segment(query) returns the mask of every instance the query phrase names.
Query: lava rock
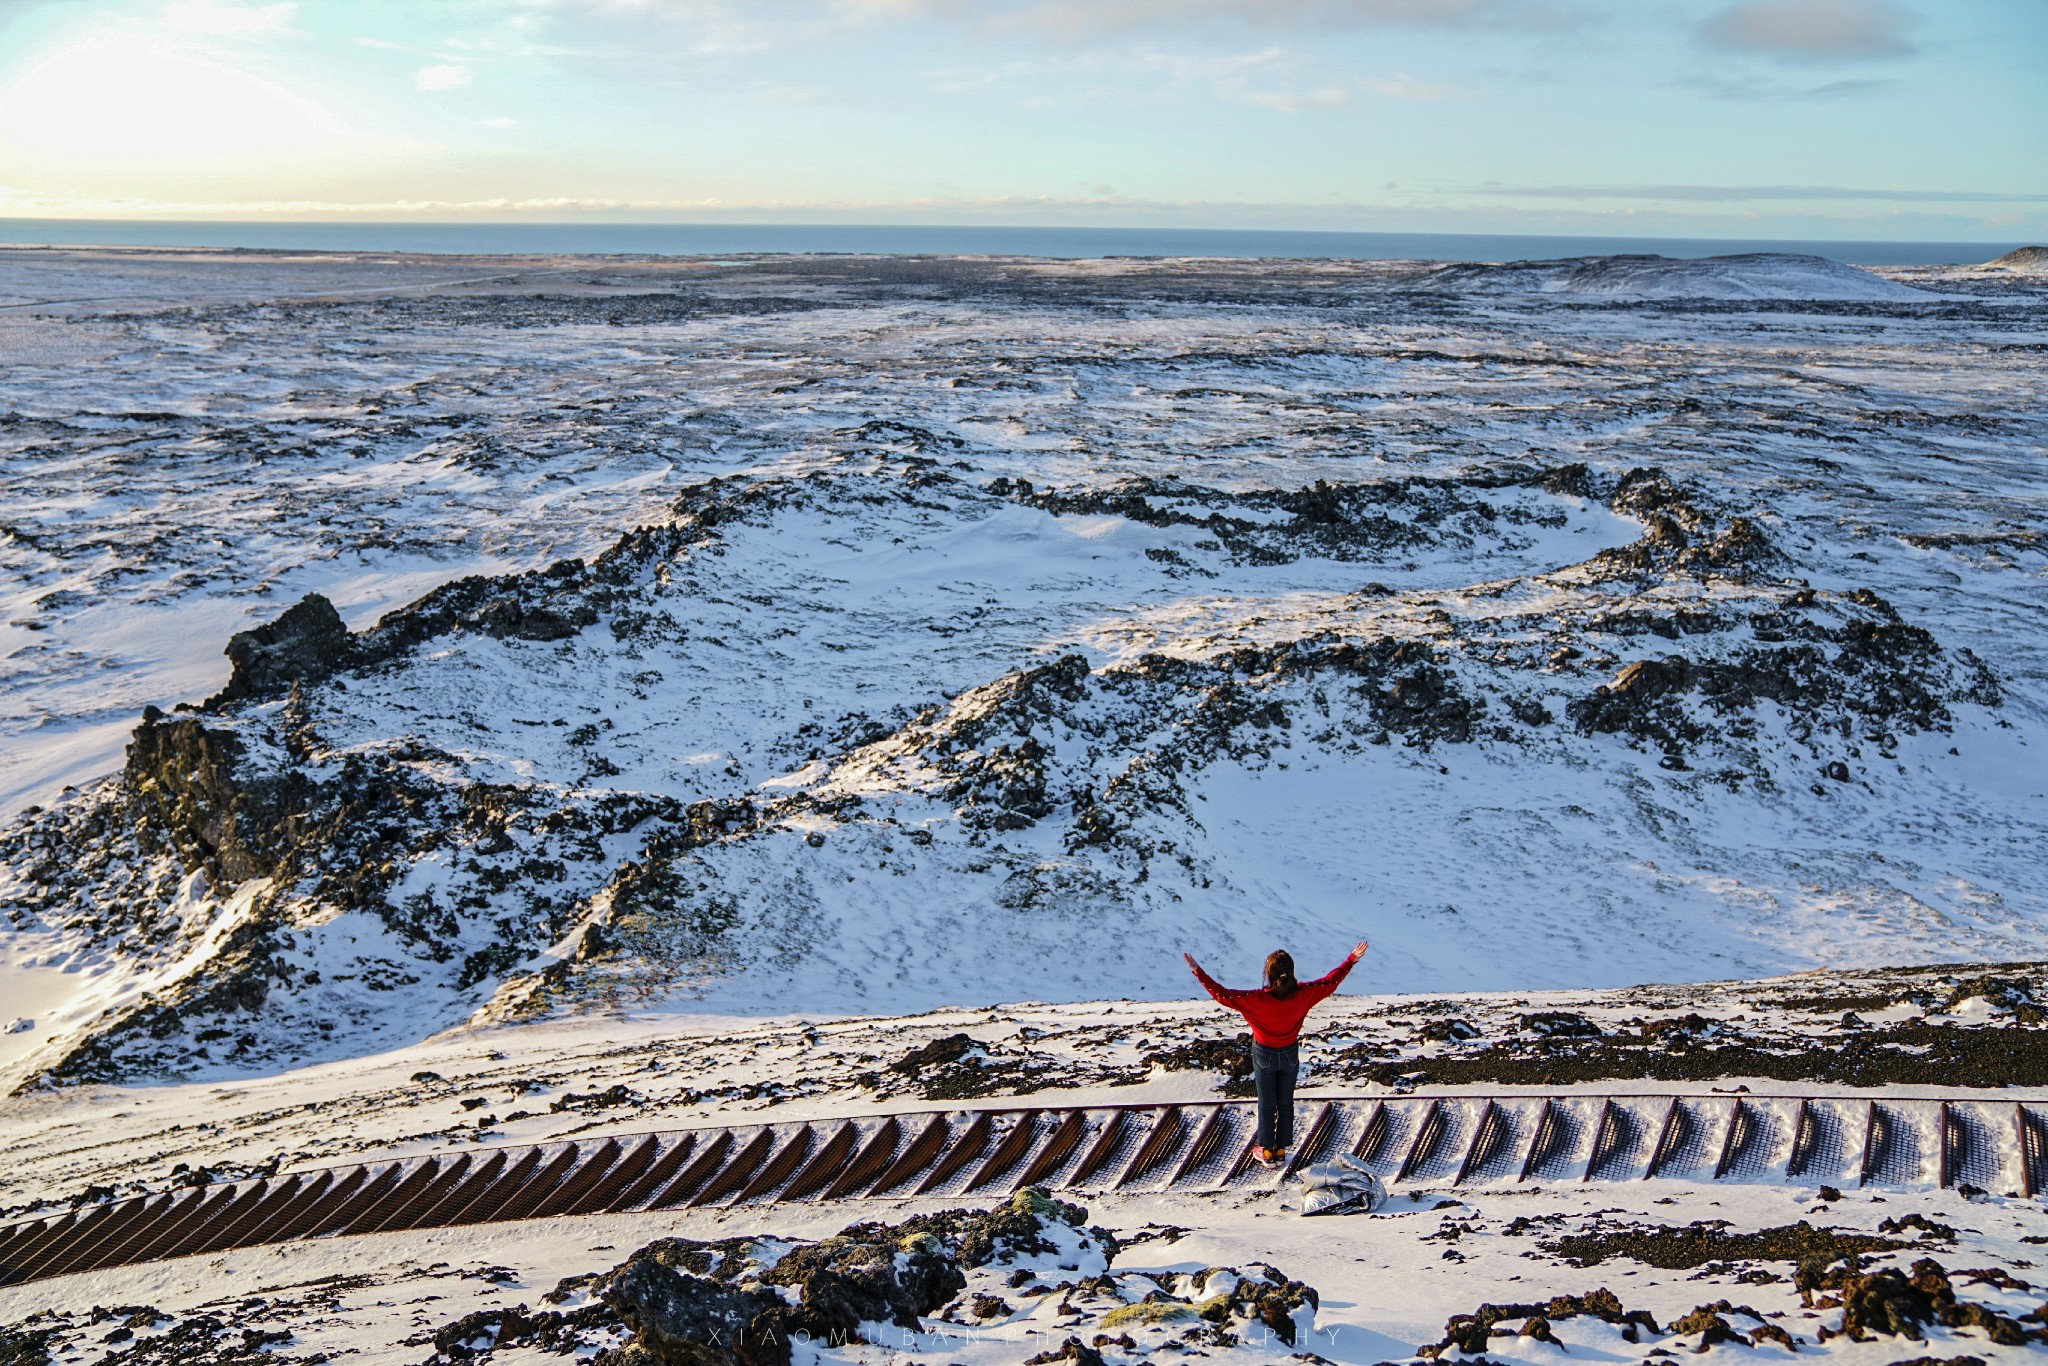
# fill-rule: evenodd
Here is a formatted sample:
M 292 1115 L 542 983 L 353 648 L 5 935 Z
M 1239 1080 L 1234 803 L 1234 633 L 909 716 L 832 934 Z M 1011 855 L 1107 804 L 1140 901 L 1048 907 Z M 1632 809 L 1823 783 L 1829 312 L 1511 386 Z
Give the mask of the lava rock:
M 355 642 L 331 601 L 317 593 L 310 593 L 271 623 L 231 636 L 225 651 L 234 666 L 228 685 L 207 704 L 211 708 L 227 702 L 282 693 L 296 682 L 319 682 L 355 662 Z
M 787 1307 L 779 1293 L 763 1288 L 735 1288 L 679 1270 L 652 1257 L 635 1256 L 608 1281 L 601 1292 L 603 1300 L 635 1336 L 627 1349 L 611 1358 L 622 1366 L 629 1362 L 659 1363 L 663 1366 L 789 1366 L 790 1346 L 785 1320 Z

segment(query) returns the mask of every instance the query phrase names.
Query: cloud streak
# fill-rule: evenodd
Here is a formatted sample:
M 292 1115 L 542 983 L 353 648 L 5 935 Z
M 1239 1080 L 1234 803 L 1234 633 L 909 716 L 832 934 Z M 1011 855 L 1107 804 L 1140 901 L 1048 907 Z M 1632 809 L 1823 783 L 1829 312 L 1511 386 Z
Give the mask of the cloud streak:
M 626 214 L 688 215 L 704 221 L 768 222 L 773 214 L 1012 214 L 1020 212 L 1088 216 L 1144 212 L 1184 215 L 1197 224 L 1202 217 L 1283 214 L 1322 220 L 1431 210 L 1451 201 L 1471 205 L 1487 199 L 1574 199 L 1663 200 L 1737 203 L 1754 199 L 1852 200 L 1897 203 L 2048 204 L 2048 193 L 2011 195 L 1982 192 L 1890 191 L 1838 187 L 1586 186 L 1466 186 L 1421 196 L 1426 203 L 1246 201 L 1133 196 L 1110 193 L 1076 196 L 1038 195 L 938 196 L 899 198 L 618 198 L 575 196 L 463 199 L 174 201 L 142 198 L 73 198 L 42 195 L 0 185 L 0 212 L 21 216 L 98 216 L 121 217 L 324 216 L 373 220 L 452 215 L 470 218 Z M 1599 210 L 1604 217 L 1627 218 L 1639 209 Z M 1512 216 L 1525 211 L 1502 206 L 1488 211 Z
M 2048 193 L 2005 193 L 1974 191 L 1912 190 L 1790 185 L 1758 186 L 1641 185 L 1625 186 L 1537 186 L 1515 187 L 1488 185 L 1471 192 L 1485 195 L 1512 198 L 1533 198 L 1713 202 L 1779 201 L 1866 201 L 2005 204 L 2048 203 Z
M 618 13 L 639 10 L 662 13 L 701 25 L 757 24 L 764 30 L 780 25 L 796 33 L 822 20 L 866 24 L 932 19 L 964 22 L 999 32 L 1025 32 L 1062 40 L 1161 30 L 1178 35 L 1203 26 L 1237 26 L 1264 32 L 1401 28 L 1460 29 L 1486 25 L 1541 29 L 1567 28 L 1579 22 L 1581 0 L 823 0 L 787 5 L 777 19 L 763 19 L 763 9 L 723 0 L 528 0 L 538 7 Z
M 437 92 L 467 87 L 472 81 L 472 74 L 468 68 L 459 64 L 438 64 L 420 68 L 415 75 L 415 85 L 420 91 Z
M 1696 30 L 1701 41 L 1713 49 L 1789 62 L 1827 62 L 1898 58 L 1916 50 L 1906 36 L 1916 16 L 1891 0 L 1741 0 L 1709 16 Z

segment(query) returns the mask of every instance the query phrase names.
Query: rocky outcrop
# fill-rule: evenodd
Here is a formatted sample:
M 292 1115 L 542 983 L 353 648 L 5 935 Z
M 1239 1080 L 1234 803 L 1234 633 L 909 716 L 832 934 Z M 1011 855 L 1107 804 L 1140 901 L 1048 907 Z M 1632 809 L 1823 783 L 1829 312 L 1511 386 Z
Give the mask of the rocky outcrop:
M 1398 477 L 1356 482 L 1315 481 L 1298 489 L 1233 490 L 1152 477 L 1131 478 L 1089 488 L 1038 488 L 1029 480 L 1000 476 L 986 487 L 994 495 L 1061 516 L 1117 516 L 1149 527 L 1196 529 L 1240 564 L 1282 564 L 1313 555 L 1347 562 L 1380 559 L 1432 545 L 1472 544 L 1519 524 L 1563 517 L 1560 512 L 1532 512 L 1509 495 L 1519 490 L 1570 491 L 1586 474 L 1583 466 L 1552 468 L 1509 462 L 1457 478 Z M 1171 551 L 1155 554 L 1167 564 L 1181 564 Z
M 740 1288 L 682 1271 L 655 1254 L 643 1253 L 624 1265 L 604 1288 L 604 1300 L 634 1337 L 629 1345 L 607 1359 L 615 1366 L 784 1366 L 791 1361 L 786 1303 L 779 1294 L 764 1288 Z
M 2016 1347 L 2048 1344 L 2048 1327 L 2032 1328 L 1985 1305 L 1960 1299 L 1948 1272 L 1932 1258 L 1919 1258 L 1906 1273 L 1892 1266 L 1867 1271 L 1853 1258 L 1823 1272 L 1807 1271 L 1798 1282 L 1808 1302 L 1814 1304 L 1813 1291 L 1832 1292 L 1818 1303 L 1838 1305 L 1843 1312 L 1839 1325 L 1820 1329 L 1821 1341 L 1840 1336 L 1855 1342 L 1870 1342 L 1886 1336 L 1924 1341 L 1930 1326 L 1979 1329 L 1993 1345 Z
M 311 784 L 290 770 L 259 772 L 241 738 L 229 729 L 211 728 L 194 718 L 169 719 L 153 709 L 133 733 L 122 782 L 130 807 L 145 829 L 169 841 L 189 869 L 205 868 L 214 882 L 228 885 L 273 874 L 295 836 L 295 818 L 303 811 Z
M 629 1343 L 600 1359 L 614 1366 L 787 1366 L 793 1344 L 845 1345 L 863 1342 L 862 1325 L 883 1324 L 914 1330 L 967 1287 L 967 1269 L 1054 1249 L 1051 1226 L 1081 1227 L 1087 1212 L 1029 1189 L 993 1210 L 952 1210 L 895 1224 L 855 1223 L 833 1238 L 795 1246 L 762 1266 L 757 1246 L 740 1239 L 711 1244 L 672 1238 L 648 1245 L 605 1276 L 591 1279 L 593 1290 L 631 1334 Z M 1115 1241 L 1099 1231 L 1087 1233 L 1103 1240 L 1112 1256 Z
M 1794 718 L 1795 738 L 1807 740 L 1824 731 L 1861 738 L 1888 749 L 1898 735 L 1948 728 L 1956 703 L 1998 706 L 2001 690 L 1987 668 L 1966 650 L 1949 657 L 1926 629 L 1905 623 L 1888 603 L 1865 589 L 1823 606 L 1809 589 L 1800 591 L 1781 610 L 1759 612 L 1748 620 L 1753 637 L 1763 643 L 1706 659 L 1677 654 L 1628 662 L 1610 681 L 1568 705 L 1568 716 L 1583 734 L 1622 734 L 1676 754 L 1726 731 L 1728 719 L 1772 702 Z
M 2048 246 L 2031 245 L 2018 248 L 1986 263 L 1983 268 L 1988 270 L 1995 269 L 2019 274 L 2048 275 Z
M 1613 1292 L 1603 1287 L 1587 1294 L 1554 1297 L 1547 1302 L 1487 1304 L 1470 1313 L 1454 1314 L 1447 1322 L 1443 1339 L 1417 1348 L 1419 1357 L 1439 1359 L 1449 1351 L 1479 1355 L 1488 1350 L 1490 1338 L 1498 1332 L 1497 1325 L 1519 1319 L 1524 1321 L 1523 1334 L 1556 1341 L 1549 1333 L 1550 1324 L 1586 1315 L 1621 1328 L 1626 1341 L 1639 1342 L 1639 1332 L 1654 1338 L 1664 1335 L 1653 1317 L 1645 1310 L 1628 1310 Z M 1528 1325 L 1542 1325 L 1532 1333 Z
M 359 658 L 356 643 L 329 599 L 312 592 L 269 624 L 232 635 L 225 650 L 234 667 L 227 687 L 208 702 L 209 709 L 243 699 L 281 694 L 296 683 L 317 683 L 350 666 Z

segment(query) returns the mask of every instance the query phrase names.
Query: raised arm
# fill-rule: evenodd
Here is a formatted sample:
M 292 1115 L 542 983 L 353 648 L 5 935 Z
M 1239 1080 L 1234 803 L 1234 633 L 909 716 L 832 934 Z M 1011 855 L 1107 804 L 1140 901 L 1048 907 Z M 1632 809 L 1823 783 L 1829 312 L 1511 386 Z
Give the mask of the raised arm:
M 1201 968 L 1191 955 L 1184 953 L 1184 958 L 1197 980 L 1212 997 L 1220 1003 L 1235 1008 L 1237 1001 L 1253 993 L 1238 991 L 1223 987 Z
M 1362 939 L 1337 967 L 1323 977 L 1311 983 L 1306 983 L 1303 987 L 1314 987 L 1322 989 L 1325 995 L 1333 991 L 1341 984 L 1352 968 L 1367 952 L 1370 944 Z

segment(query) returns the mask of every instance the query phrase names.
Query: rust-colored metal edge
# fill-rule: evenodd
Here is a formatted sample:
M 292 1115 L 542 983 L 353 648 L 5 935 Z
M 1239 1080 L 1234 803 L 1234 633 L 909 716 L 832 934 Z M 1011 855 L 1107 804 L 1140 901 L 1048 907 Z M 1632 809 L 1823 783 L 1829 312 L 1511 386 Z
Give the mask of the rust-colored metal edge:
M 351 1235 L 374 1231 L 379 1228 L 397 1211 L 401 1210 L 418 1198 L 433 1184 L 443 1166 L 440 1159 L 430 1156 L 418 1160 L 405 1175 L 379 1197 L 362 1208 L 353 1216 L 343 1231 Z
M 1616 1109 L 1611 1098 L 1603 1098 L 1595 1126 L 1585 1168 L 1580 1179 L 1582 1183 L 1593 1181 L 1605 1154 L 1603 1149 L 1615 1127 L 1624 1122 L 1616 1119 Z
M 1178 1144 L 1185 1126 L 1180 1106 L 1167 1104 L 1161 1108 L 1145 1140 L 1113 1185 L 1117 1188 L 1122 1188 L 1141 1178 L 1166 1159 L 1171 1149 Z
M 1116 1152 L 1124 1140 L 1130 1111 L 1120 1108 L 1110 1112 L 1096 1140 L 1077 1164 L 1069 1179 L 1069 1186 L 1081 1186 L 1091 1180 Z
M 82 1221 L 82 1213 L 76 1210 L 50 1214 L 43 1219 L 16 1226 L 25 1228 L 26 1232 L 19 1236 L 19 1246 L 9 1248 L 3 1284 L 39 1278 L 33 1270 L 44 1264 L 47 1253 L 76 1232 Z M 184 1193 L 178 1193 L 167 1203 L 174 1203 Z
M 578 1145 L 572 1143 L 565 1146 L 521 1184 L 518 1189 L 487 1219 L 476 1222 L 511 1222 L 530 1217 L 542 1202 L 554 1195 L 576 1166 L 580 1156 Z
M 844 1170 L 825 1189 L 823 1198 L 832 1199 L 841 1198 L 863 1189 L 873 1182 L 893 1164 L 901 1143 L 902 1125 L 894 1115 L 885 1117 Z
M 2043 1139 L 2040 1129 L 2030 1116 L 2024 1103 L 2015 1103 L 2014 1114 L 2018 1140 L 2018 1154 L 2021 1173 L 2021 1191 L 2023 1198 L 2031 1199 L 2041 1190 L 2044 1177 L 2037 1174 L 2037 1165 L 2043 1165 Z
M 898 1153 L 865 1194 L 872 1196 L 881 1195 L 904 1184 L 926 1168 L 944 1150 L 951 1125 L 946 1116 L 937 1115 Z
M 1811 1156 L 1811 1148 L 1817 1145 L 1818 1118 L 1812 1110 L 1807 1099 L 1802 1096 L 1796 1106 L 1792 1127 L 1792 1139 L 1787 1159 L 1785 1177 L 1789 1182 L 1801 1174 Z M 1815 1142 L 1809 1143 L 1809 1128 L 1815 1130 Z
M 545 1150 L 532 1146 L 514 1160 L 508 1152 L 508 1162 L 496 1177 L 480 1186 L 467 1201 L 449 1215 L 449 1226 L 463 1226 L 493 1222 L 500 1211 L 515 1197 L 543 1160 Z
M 464 1223 L 463 1214 L 487 1192 L 495 1188 L 510 1160 L 510 1152 L 500 1151 L 488 1155 L 468 1168 L 456 1184 L 444 1191 L 419 1217 L 419 1226 L 453 1227 Z
M 607 1137 L 586 1153 L 579 1144 L 578 1163 L 563 1180 L 537 1204 L 528 1217 L 538 1219 L 555 1217 L 569 1212 L 616 1167 L 624 1151 L 617 1137 Z
M 685 1132 L 661 1152 L 638 1178 L 630 1181 L 607 1205 L 594 1207 L 594 1212 L 621 1212 L 638 1208 L 648 1203 L 652 1197 L 665 1188 L 691 1156 L 697 1145 L 697 1134 Z
M 1953 1127 L 1950 1103 L 1945 1100 L 1939 1103 L 1936 1138 L 1938 1171 L 1938 1187 L 1945 1189 L 1951 1185 L 1954 1164 L 1952 1155 Z
M 706 1180 L 704 1185 L 684 1202 L 688 1207 L 699 1207 L 733 1194 L 741 1188 L 773 1151 L 776 1131 L 764 1126 Z
M 239 1193 L 234 1187 L 220 1186 L 204 1188 L 197 1192 L 199 1199 L 189 1202 L 152 1231 L 147 1240 L 127 1257 L 130 1263 L 172 1260 L 182 1255 L 187 1246 L 198 1241 L 204 1234 L 209 1223 L 238 1199 Z
M 148 1198 L 135 1198 L 74 1213 L 62 1236 L 44 1243 L 43 1251 L 35 1260 L 35 1279 L 44 1279 L 93 1268 L 92 1258 L 107 1245 L 110 1239 L 118 1239 L 151 1213 Z
M 1225 1118 L 1225 1107 L 1219 1104 L 1212 1107 L 1190 1146 L 1165 1183 L 1168 1186 L 1176 1185 L 1206 1163 L 1220 1145 L 1228 1122 Z
M 427 1168 L 429 1179 L 399 1200 L 372 1226 L 365 1226 L 355 1231 L 364 1234 L 407 1230 L 424 1224 L 429 1216 L 463 1185 L 464 1179 L 474 1162 L 473 1154 L 460 1154 L 435 1169 Z
M 111 1239 L 118 1237 L 148 1214 L 148 1199 L 136 1199 L 113 1205 L 96 1206 L 89 1215 L 83 1210 L 74 1216 L 64 1236 L 47 1245 L 36 1266 L 34 1279 L 45 1279 L 93 1268 L 91 1257 Z
M 777 1202 L 786 1202 L 817 1194 L 847 1169 L 856 1156 L 859 1145 L 859 1124 L 850 1118 L 843 1123 L 777 1195 Z
M 1024 1168 L 1012 1184 L 1012 1190 L 1039 1185 L 1056 1173 L 1080 1142 L 1087 1129 L 1086 1111 L 1079 1109 L 1070 1109 L 1048 1137 L 1044 1146 Z
M 962 1194 L 974 1193 L 1022 1161 L 1036 1145 L 1039 1111 L 1028 1111 L 1018 1117 L 990 1154 L 975 1170 L 963 1188 Z
M 1517 1177 L 1517 1183 L 1525 1183 L 1546 1158 L 1557 1127 L 1557 1110 L 1554 1100 L 1547 1097 L 1543 1100 L 1541 1109 Z
M 919 1195 L 929 1194 L 950 1180 L 988 1147 L 993 1128 L 993 1115 L 986 1111 L 977 1114 L 938 1160 L 929 1174 L 921 1181 L 916 1190 Z
M 1427 1158 L 1443 1128 L 1442 1098 L 1431 1098 L 1418 1126 L 1416 1134 L 1393 1179 L 1397 1182 L 1406 1181 Z
M 1651 1179 L 1657 1176 L 1676 1146 L 1675 1137 L 1682 1132 L 1682 1098 L 1674 1096 L 1670 1100 L 1659 1128 L 1658 1136 L 1652 1146 L 1643 1175 L 1643 1179 Z M 1740 1104 L 1738 1100 L 1736 1113 L 1739 1117 Z
M 1723 1179 L 1732 1166 L 1746 1138 L 1750 1121 L 1746 1103 L 1738 1096 L 1732 1105 L 1714 1173 L 1714 1180 Z
M 274 1241 L 290 1241 L 318 1235 L 328 1230 L 337 1216 L 361 1196 L 362 1190 L 372 1182 L 371 1168 L 359 1167 L 337 1179 L 326 1191 L 317 1196 L 292 1218 L 281 1220 L 281 1227 L 271 1232 Z
M 650 1210 L 675 1207 L 685 1202 L 720 1170 L 732 1150 L 736 1140 L 731 1130 L 716 1132 L 694 1157 L 671 1180 L 644 1203 L 644 1208 Z
M 810 1155 L 816 1141 L 815 1132 L 809 1124 L 802 1124 L 784 1144 L 739 1191 L 734 1200 L 736 1205 L 769 1193 L 781 1187 Z
M 1475 1127 L 1474 1137 L 1465 1154 L 1452 1184 L 1456 1186 L 1464 1184 L 1473 1170 L 1487 1160 L 1498 1137 L 1498 1129 L 1504 1125 L 1498 1103 L 1490 1098 L 1485 1104 L 1480 1118 Z
M 1361 1161 L 1372 1163 L 1386 1140 L 1391 1124 L 1387 1107 L 1384 1101 L 1377 1101 L 1362 1128 L 1359 1139 L 1354 1145 L 1351 1155 Z
M 1876 1101 L 1871 1099 L 1867 1104 L 1863 1147 L 1860 1160 L 1859 1188 L 1867 1186 L 1881 1159 L 1882 1150 L 1889 1138 Z
M 601 1180 L 560 1212 L 565 1215 L 578 1215 L 609 1210 L 631 1184 L 645 1175 L 654 1163 L 661 1147 L 661 1136 L 651 1134 L 643 1137 L 638 1144 L 623 1153 Z
M 1304 1138 L 1281 1172 L 1281 1180 L 1286 1180 L 1321 1158 L 1322 1152 L 1336 1134 L 1338 1114 L 1336 1103 L 1325 1101 L 1308 1127 Z M 1254 1141 L 1248 1141 L 1239 1163 L 1249 1162 Z

